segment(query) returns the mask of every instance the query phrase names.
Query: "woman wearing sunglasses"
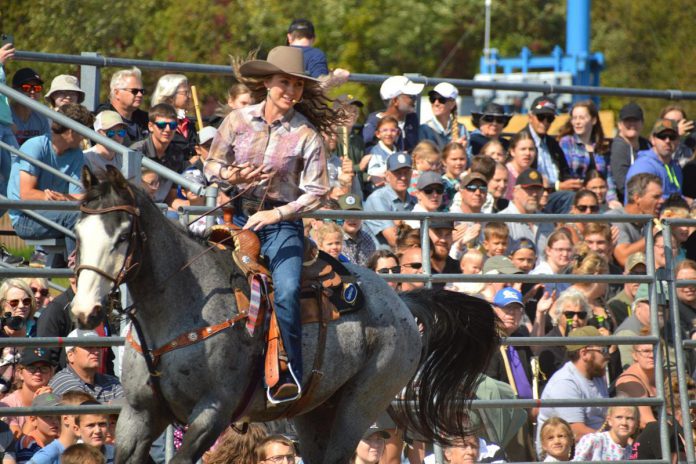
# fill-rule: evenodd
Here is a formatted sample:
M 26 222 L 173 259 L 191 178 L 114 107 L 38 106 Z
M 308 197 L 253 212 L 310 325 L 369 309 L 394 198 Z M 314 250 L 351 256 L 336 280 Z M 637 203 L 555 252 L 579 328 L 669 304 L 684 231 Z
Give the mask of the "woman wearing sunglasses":
M 388 250 L 381 249 L 373 253 L 368 260 L 367 267 L 378 274 L 386 275 L 389 274 L 401 274 L 401 268 L 399 264 L 399 259 L 396 254 Z M 399 290 L 400 284 L 399 282 L 391 281 L 387 281 L 388 285 L 396 290 Z
M 106 166 L 111 165 L 121 170 L 123 163 L 122 154 L 111 150 L 102 144 L 96 144 L 84 152 L 85 164 L 98 178 L 102 179 L 106 177 Z M 123 144 L 126 134 L 126 125 L 120 115 L 114 111 L 106 110 L 99 113 L 96 117 L 94 123 L 94 127 L 95 131 L 119 144 Z
M 472 157 L 479 154 L 483 146 L 492 140 L 499 140 L 506 153 L 509 147 L 509 141 L 501 137 L 503 130 L 509 122 L 512 116 L 505 113 L 503 107 L 495 103 L 488 103 L 481 112 L 472 112 L 472 123 L 477 129 L 470 134 L 467 151 L 470 157 Z
M 597 197 L 591 190 L 581 189 L 576 192 L 574 196 L 573 203 L 570 214 L 577 215 L 600 214 L 600 207 Z M 563 226 L 570 232 L 573 244 L 578 244 L 584 240 L 585 228 L 588 223 L 579 222 L 577 223 L 564 223 Z
M 455 142 L 466 146 L 468 137 L 468 132 L 465 126 L 458 122 L 457 102 L 458 90 L 452 85 L 446 82 L 435 85 L 435 88 L 428 93 L 433 117 L 428 121 L 420 126 L 419 131 L 419 139 L 432 141 L 436 144 L 439 150 L 443 150 L 446 145 L 450 143 Z
M 36 303 L 37 310 L 42 308 L 46 306 L 53 301 L 53 297 L 51 296 L 48 284 L 48 280 L 45 278 L 34 278 L 28 277 L 26 278 L 22 278 L 23 281 L 29 285 L 32 292 L 33 292 Z
M 33 317 L 37 307 L 33 293 L 29 285 L 21 279 L 9 279 L 4 281 L 0 289 L 0 304 L 2 307 L 2 328 L 0 331 L 0 337 L 16 337 L 35 336 L 36 326 Z

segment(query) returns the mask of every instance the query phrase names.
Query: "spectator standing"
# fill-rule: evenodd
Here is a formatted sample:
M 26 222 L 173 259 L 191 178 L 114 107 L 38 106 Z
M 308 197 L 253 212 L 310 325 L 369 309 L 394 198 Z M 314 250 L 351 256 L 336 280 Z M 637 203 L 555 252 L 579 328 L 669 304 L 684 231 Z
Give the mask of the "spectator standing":
M 507 126 L 512 116 L 506 113 L 501 105 L 494 103 L 489 103 L 479 112 L 472 112 L 472 122 L 476 129 L 470 134 L 467 149 L 469 156 L 472 157 L 479 154 L 484 146 L 491 141 L 498 141 L 503 146 L 504 152 L 507 152 L 510 143 L 505 139 L 501 137 L 503 129 Z
M 674 193 L 681 194 L 684 180 L 681 165 L 673 158 L 679 143 L 679 133 L 678 122 L 670 119 L 660 119 L 654 124 L 651 135 L 652 148 L 646 151 L 639 152 L 635 161 L 626 174 L 626 183 L 638 173 L 649 173 L 659 177 L 662 185 L 662 196 L 665 200 Z
M 623 199 L 625 196 L 625 190 L 626 176 L 630 167 L 635 162 L 637 153 L 650 149 L 650 142 L 640 135 L 644 124 L 644 116 L 642 108 L 636 102 L 630 102 L 622 107 L 619 112 L 618 133 L 611 142 L 610 157 L 612 174 L 616 183 L 617 193 L 618 198 Z
M 115 111 L 120 114 L 126 125 L 127 131 L 127 135 L 123 145 L 129 146 L 136 142 L 145 139 L 148 134 L 148 113 L 140 109 L 144 96 L 146 92 L 143 86 L 141 71 L 136 67 L 128 69 L 120 70 L 113 74 L 110 83 L 110 90 L 109 101 L 101 104 L 94 112 L 99 113 L 105 110 L 110 110 Z
M 191 89 L 188 80 L 185 75 L 177 74 L 164 74 L 158 81 L 151 100 L 151 107 L 162 103 L 166 103 L 171 105 L 175 108 L 177 125 L 171 143 L 171 149 L 181 152 L 184 159 L 188 160 L 196 155 L 195 147 L 198 143 L 198 137 L 195 126 L 195 121 L 187 116 L 187 112 L 191 110 L 192 96 Z
M 75 103 L 82 104 L 85 97 L 85 93 L 80 87 L 77 77 L 70 75 L 58 75 L 52 80 L 50 89 L 45 96 L 48 106 L 56 110 L 67 103 Z
M 109 164 L 121 170 L 123 166 L 123 157 L 121 153 L 112 150 L 98 143 L 84 152 L 85 164 L 98 178 L 103 179 L 106 177 L 106 168 Z M 94 130 L 120 144 L 123 144 L 126 136 L 126 126 L 120 115 L 116 111 L 105 110 L 98 114 L 94 121 Z
M 376 251 L 377 245 L 376 238 L 363 227 L 363 223 L 361 219 L 351 218 L 345 218 L 341 226 L 343 235 L 343 249 L 342 253 L 349 259 L 349 261 L 362 266 L 366 266 L 370 257 Z M 347 194 L 339 197 L 338 202 L 341 210 L 348 211 L 363 211 L 362 201 L 359 196 L 352 194 Z
M 29 139 L 40 135 L 50 136 L 51 132 L 51 124 L 48 118 L 13 100 L 10 104 L 14 126 L 15 135 L 17 142 L 20 146 Z M 30 68 L 21 68 L 14 73 L 12 81 L 12 87 L 26 96 L 36 101 L 39 101 L 43 87 L 44 82 L 36 71 Z
M 415 109 L 415 99 L 422 92 L 424 85 L 414 83 L 404 76 L 391 76 L 383 82 L 380 88 L 380 95 L 386 106 L 385 110 L 369 114 L 362 131 L 366 148 L 376 144 L 375 135 L 378 120 L 387 115 L 397 118 L 400 133 L 395 143 L 397 150 L 410 152 L 418 142 L 419 121 Z
M 458 118 L 457 106 L 458 90 L 452 84 L 445 82 L 436 85 L 432 90 L 428 92 L 433 117 L 428 121 L 420 126 L 419 135 L 419 140 L 429 140 L 435 143 L 439 150 L 443 150 L 449 143 L 458 143 L 465 146 L 467 144 L 468 132 L 465 126 L 459 123 Z

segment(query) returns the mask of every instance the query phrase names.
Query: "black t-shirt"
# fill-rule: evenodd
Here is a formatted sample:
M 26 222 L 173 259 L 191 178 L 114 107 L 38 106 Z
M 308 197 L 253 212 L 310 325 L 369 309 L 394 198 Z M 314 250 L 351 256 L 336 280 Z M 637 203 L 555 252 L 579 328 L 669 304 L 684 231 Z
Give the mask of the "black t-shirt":
M 439 272 L 432 268 L 432 274 L 460 274 L 461 270 L 458 262 L 451 257 L 447 256 L 443 270 Z M 444 289 L 446 283 L 442 282 L 435 282 L 432 284 L 432 288 L 437 289 Z
M 658 422 L 650 422 L 636 439 L 633 446 L 633 452 L 632 459 L 644 460 L 651 459 L 662 459 L 659 424 Z M 671 453 L 675 452 L 674 448 L 675 444 L 675 433 L 674 429 L 670 424 L 669 429 L 669 444 Z M 684 445 L 681 439 L 677 438 L 680 457 L 680 462 L 685 461 L 685 456 Z M 682 432 L 681 426 L 677 425 L 680 436 Z

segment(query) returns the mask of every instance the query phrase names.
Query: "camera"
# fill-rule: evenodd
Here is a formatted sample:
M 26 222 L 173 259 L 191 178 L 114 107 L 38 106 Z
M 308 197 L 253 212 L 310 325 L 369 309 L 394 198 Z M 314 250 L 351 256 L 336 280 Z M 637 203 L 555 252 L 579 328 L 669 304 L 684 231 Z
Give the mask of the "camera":
M 25 319 L 21 316 L 13 316 L 11 312 L 4 313 L 0 319 L 0 327 L 7 327 L 12 330 L 19 330 L 23 328 L 25 324 Z

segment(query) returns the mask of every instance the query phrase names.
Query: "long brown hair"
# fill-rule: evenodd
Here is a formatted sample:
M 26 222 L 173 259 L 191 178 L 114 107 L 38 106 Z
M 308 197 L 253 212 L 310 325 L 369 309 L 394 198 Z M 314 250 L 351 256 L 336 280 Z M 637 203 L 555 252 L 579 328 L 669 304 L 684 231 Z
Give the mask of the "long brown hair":
M 247 432 L 242 434 L 238 432 L 232 427 L 228 427 L 226 431 L 220 437 L 218 444 L 205 460 L 206 464 L 245 464 L 255 462 L 256 455 L 255 452 L 257 444 L 266 437 L 267 433 L 265 426 L 262 424 L 250 423 Z
M 333 101 L 325 95 L 321 82 L 305 79 L 305 83 L 302 98 L 298 103 L 294 105 L 294 109 L 303 114 L 320 133 L 335 133 L 335 127 L 346 125 L 351 118 L 344 105 L 338 105 L 334 109 Z M 269 79 L 272 75 L 257 77 L 246 77 L 241 75 L 240 66 L 246 62 L 256 59 L 257 50 L 249 53 L 246 58 L 236 57 L 232 59 L 233 71 L 237 80 L 249 88 L 253 100 L 258 103 L 264 101 L 267 96 L 267 90 L 264 84 L 265 80 Z
M 569 113 L 570 117 L 559 133 L 559 139 L 565 136 L 574 134 L 572 123 L 572 113 L 575 108 L 582 107 L 586 108 L 591 118 L 595 118 L 596 122 L 593 126 L 591 134 L 591 141 L 595 146 L 595 153 L 601 153 L 606 151 L 605 142 L 605 138 L 602 126 L 599 118 L 599 114 L 596 104 L 591 100 L 585 100 L 575 103 Z

